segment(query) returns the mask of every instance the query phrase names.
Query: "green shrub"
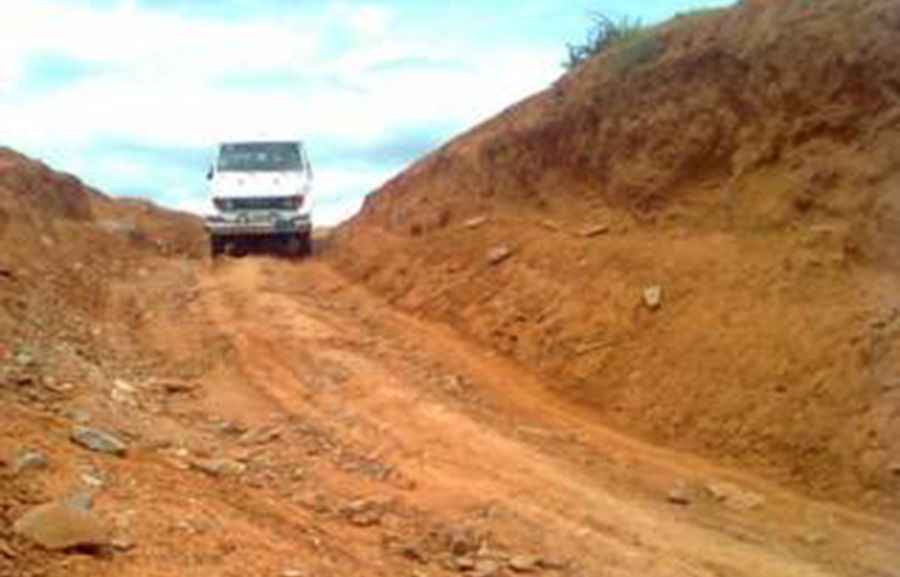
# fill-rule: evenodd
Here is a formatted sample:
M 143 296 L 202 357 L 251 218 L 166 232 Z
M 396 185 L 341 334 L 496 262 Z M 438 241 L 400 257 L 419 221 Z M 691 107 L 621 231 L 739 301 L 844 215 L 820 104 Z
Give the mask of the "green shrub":
M 620 73 L 634 67 L 649 63 L 657 59 L 665 50 L 665 45 L 661 39 L 654 35 L 644 31 L 642 33 L 624 43 L 619 49 L 615 59 L 614 66 L 615 71 Z
M 601 13 L 591 13 L 593 24 L 588 33 L 586 42 L 582 44 L 567 44 L 568 60 L 561 64 L 568 70 L 572 70 L 589 58 L 621 44 L 636 40 L 646 35 L 646 30 L 639 19 L 631 19 L 626 16 L 617 21 Z

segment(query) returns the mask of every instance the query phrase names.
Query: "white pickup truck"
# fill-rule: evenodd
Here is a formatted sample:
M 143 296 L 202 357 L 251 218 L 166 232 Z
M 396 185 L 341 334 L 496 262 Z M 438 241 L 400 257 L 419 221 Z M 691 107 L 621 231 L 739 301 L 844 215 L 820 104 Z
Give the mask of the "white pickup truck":
M 211 252 L 214 258 L 224 253 L 240 255 L 252 249 L 280 250 L 294 256 L 308 255 L 311 251 L 311 207 L 312 169 L 303 144 L 297 141 L 222 142 L 218 147 L 215 161 L 207 175 L 214 212 L 206 218 L 206 228 L 209 235 Z

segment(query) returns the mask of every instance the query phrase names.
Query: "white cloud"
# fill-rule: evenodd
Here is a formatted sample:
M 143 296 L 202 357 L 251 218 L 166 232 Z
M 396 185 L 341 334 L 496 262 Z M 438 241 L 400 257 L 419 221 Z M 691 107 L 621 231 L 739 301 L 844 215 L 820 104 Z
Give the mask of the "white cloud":
M 393 18 L 392 13 L 384 7 L 369 5 L 357 6 L 353 7 L 345 4 L 340 4 L 337 10 L 339 16 L 346 18 L 353 30 L 368 37 L 382 37 L 387 33 Z
M 222 139 L 265 137 L 304 137 L 315 159 L 316 141 L 343 142 L 350 148 L 366 148 L 395 134 L 437 125 L 463 128 L 486 118 L 515 101 L 547 85 L 559 72 L 557 51 L 528 48 L 502 50 L 478 48 L 463 49 L 425 29 L 420 37 L 392 34 L 396 15 L 379 5 L 335 1 L 315 11 L 311 9 L 266 20 L 204 20 L 139 7 L 126 1 L 112 11 L 40 0 L 31 0 L 6 6 L 0 24 L 0 96 L 0 120 L 7 143 L 63 163 L 63 169 L 87 173 L 92 183 L 105 190 L 131 182 L 130 190 L 152 183 L 170 187 L 160 195 L 193 210 L 204 204 L 202 186 L 178 188 L 179 176 L 145 158 L 111 154 L 100 159 L 82 152 L 104 142 L 129 142 L 148 147 L 177 149 L 207 147 Z M 340 211 L 355 208 L 361 198 L 401 167 L 396 166 L 365 170 L 317 166 L 320 195 L 343 200 L 327 205 L 332 221 Z M 33 93 L 15 89 L 31 56 L 53 54 L 85 64 L 95 72 L 59 90 Z M 337 52 L 327 46 L 334 29 L 345 30 L 355 41 Z M 230 77 L 274 77 L 278 84 L 222 82 Z M 421 61 L 424 56 L 433 62 L 451 62 L 453 66 L 390 66 L 397 63 Z

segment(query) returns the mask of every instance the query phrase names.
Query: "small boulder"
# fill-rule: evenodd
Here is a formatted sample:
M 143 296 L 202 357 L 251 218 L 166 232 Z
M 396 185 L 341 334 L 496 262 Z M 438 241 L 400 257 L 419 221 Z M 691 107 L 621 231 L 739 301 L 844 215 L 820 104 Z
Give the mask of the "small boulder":
M 73 442 L 93 451 L 115 455 L 120 457 L 125 455 L 127 451 L 127 445 L 122 441 L 113 435 L 91 428 L 82 426 L 78 426 L 72 429 L 70 437 Z
M 15 522 L 13 528 L 15 532 L 49 550 L 61 550 L 77 547 L 98 547 L 109 544 L 109 531 L 102 522 L 89 512 L 63 503 L 49 503 L 32 509 Z

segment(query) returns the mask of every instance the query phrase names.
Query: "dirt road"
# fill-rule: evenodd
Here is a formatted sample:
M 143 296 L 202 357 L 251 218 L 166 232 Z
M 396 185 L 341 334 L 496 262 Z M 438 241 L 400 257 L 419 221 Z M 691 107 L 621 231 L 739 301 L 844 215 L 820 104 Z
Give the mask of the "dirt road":
M 125 546 L 108 558 L 72 556 L 51 567 L 48 574 L 224 576 L 251 575 L 510 575 L 516 572 L 568 576 L 877 576 L 900 575 L 900 524 L 794 496 L 766 482 L 616 435 L 579 410 L 554 399 L 539 378 L 462 340 L 447 329 L 404 316 L 313 260 L 296 263 L 259 257 L 210 264 L 161 260 L 139 280 L 121 286 L 106 329 L 119 344 L 118 360 L 154 367 L 155 377 L 135 381 L 107 412 L 109 427 L 127 431 L 136 448 L 123 460 L 73 454 L 72 462 L 94 467 L 107 482 L 96 498 L 96 514 L 111 521 Z

